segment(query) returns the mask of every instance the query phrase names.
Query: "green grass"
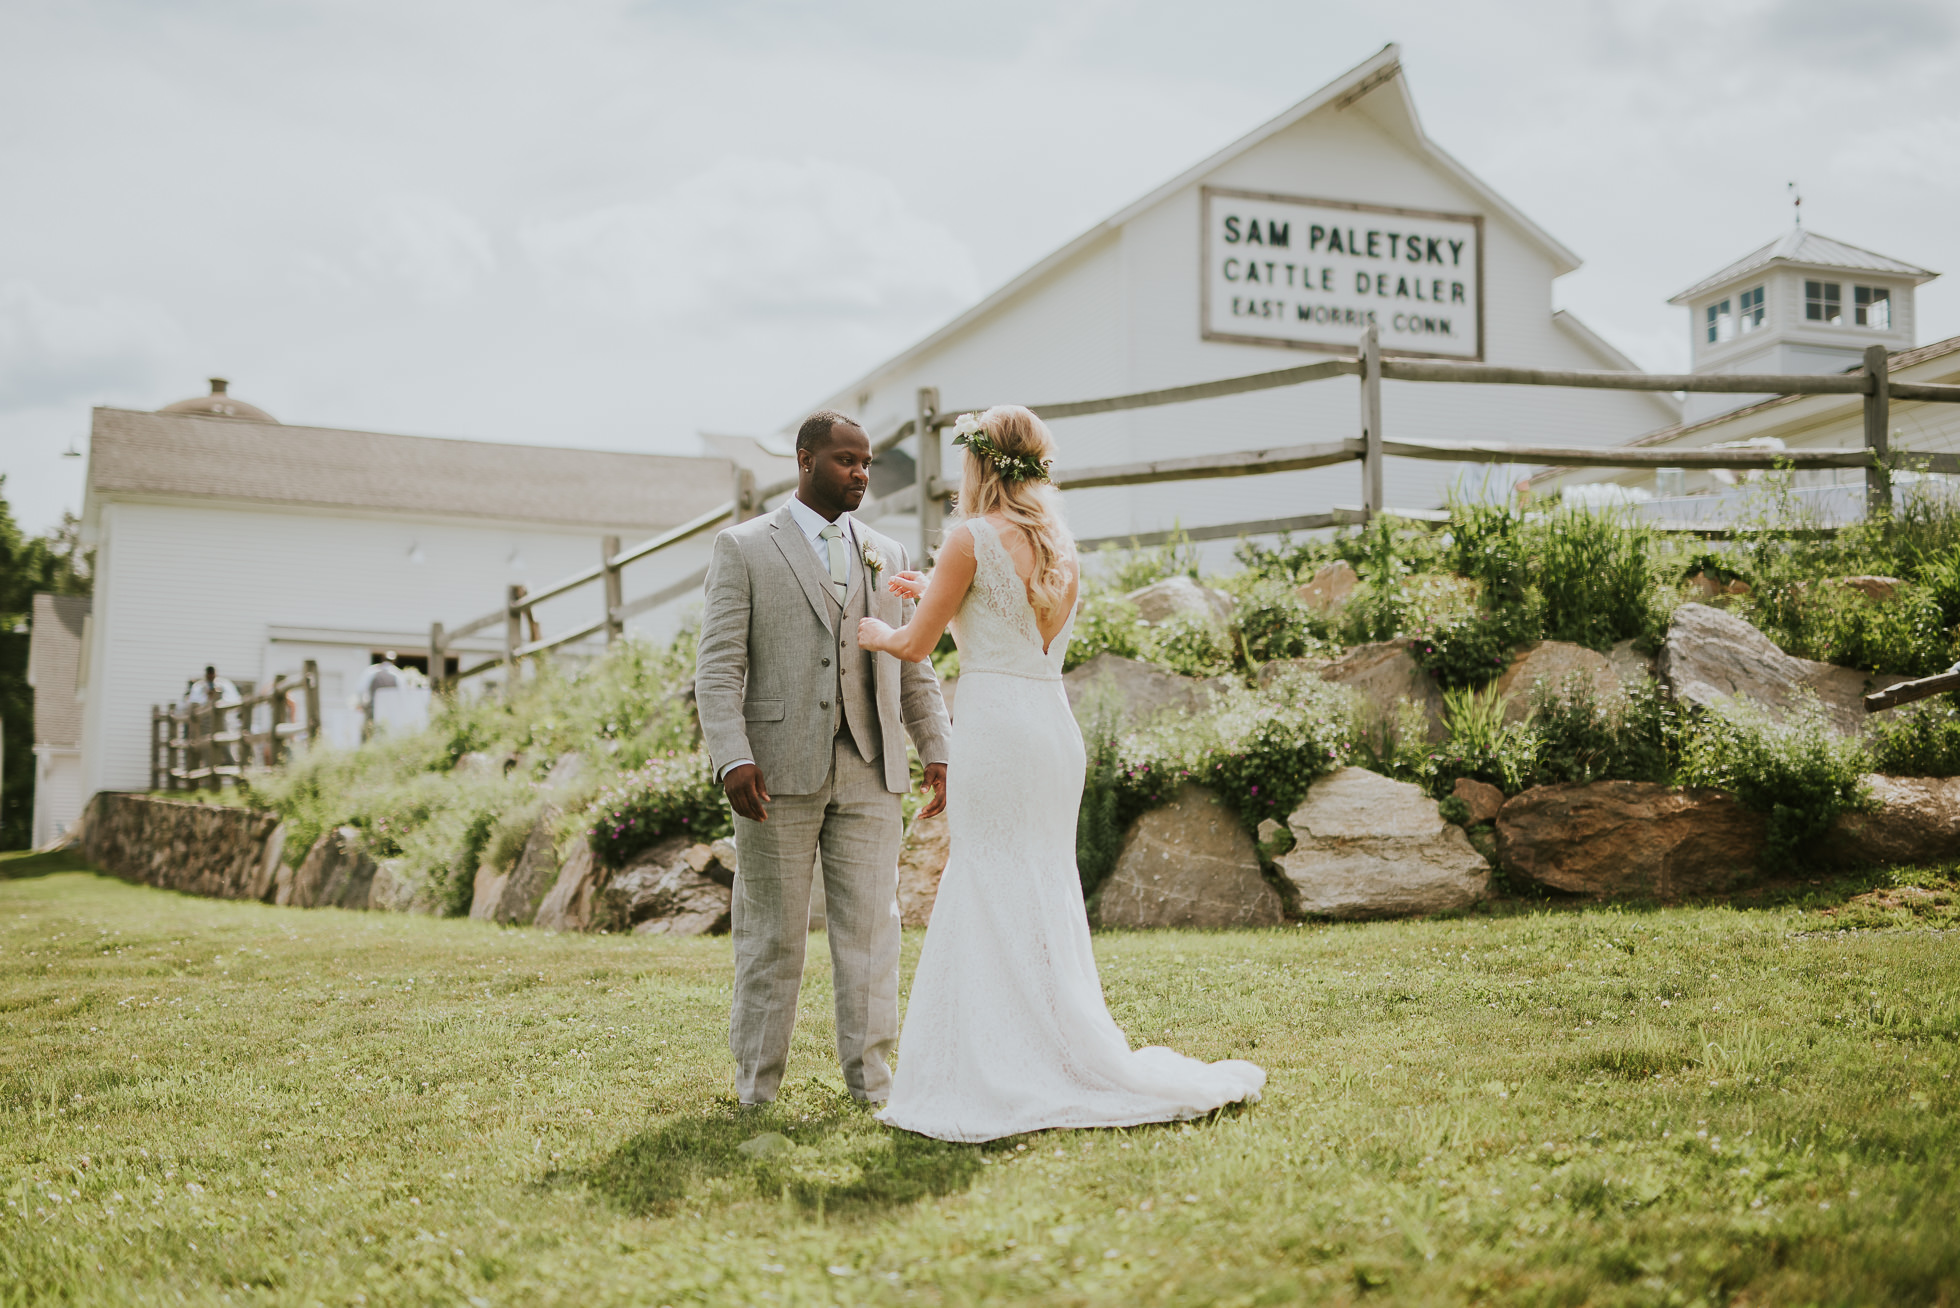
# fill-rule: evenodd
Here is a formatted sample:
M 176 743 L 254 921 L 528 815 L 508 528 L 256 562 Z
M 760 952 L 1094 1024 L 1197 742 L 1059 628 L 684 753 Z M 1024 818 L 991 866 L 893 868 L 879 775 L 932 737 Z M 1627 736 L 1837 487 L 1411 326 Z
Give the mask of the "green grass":
M 1959 1300 L 1960 953 L 1934 892 L 1914 898 L 1889 881 L 1808 888 L 1756 908 L 1561 910 L 1523 907 L 1452 920 L 1224 933 L 1103 934 L 1096 944 L 1113 1010 L 1133 1040 L 1261 1061 L 1272 1075 L 1264 1102 L 1187 1126 L 1041 1135 L 976 1149 L 890 1134 L 843 1098 L 832 1060 L 827 959 L 816 937 L 786 1094 L 768 1113 L 737 1116 L 725 1043 L 730 954 L 726 939 L 559 937 L 477 923 L 197 900 L 126 885 L 45 860 L 0 863 L 0 1303 L 313 1304 L 1282 1304 L 1286 1303 L 1925 1304 Z M 783 1148 L 752 1158 L 739 1147 L 770 1131 Z

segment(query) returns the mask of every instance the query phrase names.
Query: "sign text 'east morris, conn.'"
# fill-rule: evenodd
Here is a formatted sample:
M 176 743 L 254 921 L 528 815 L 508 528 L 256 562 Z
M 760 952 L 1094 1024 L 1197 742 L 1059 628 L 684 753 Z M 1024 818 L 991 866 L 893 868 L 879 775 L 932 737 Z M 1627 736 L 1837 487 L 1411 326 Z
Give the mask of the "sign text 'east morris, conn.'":
M 1482 359 L 1482 221 L 1479 216 L 1410 210 L 1335 201 L 1207 188 L 1203 191 L 1204 255 L 1203 338 L 1213 340 L 1343 351 L 1353 350 L 1367 325 L 1376 325 L 1384 353 L 1476 360 Z

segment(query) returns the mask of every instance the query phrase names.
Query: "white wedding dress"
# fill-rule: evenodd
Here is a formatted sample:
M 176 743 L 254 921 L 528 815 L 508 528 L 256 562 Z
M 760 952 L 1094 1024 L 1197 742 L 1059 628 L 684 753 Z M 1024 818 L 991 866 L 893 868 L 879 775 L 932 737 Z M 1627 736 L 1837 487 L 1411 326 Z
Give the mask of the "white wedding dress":
M 1074 622 L 1072 615 L 1045 654 L 1025 585 L 990 523 L 969 519 L 976 553 L 976 576 L 952 624 L 962 663 L 950 766 L 950 851 L 905 1014 L 892 1093 L 879 1118 L 890 1125 L 940 1139 L 975 1142 L 1050 1128 L 1116 1127 L 1201 1116 L 1229 1102 L 1257 1099 L 1266 1079 L 1264 1069 L 1241 1059 L 1207 1064 L 1159 1046 L 1133 1050 L 1104 1004 L 1075 859 L 1076 825 L 1086 754 L 1062 684 L 1061 667 Z

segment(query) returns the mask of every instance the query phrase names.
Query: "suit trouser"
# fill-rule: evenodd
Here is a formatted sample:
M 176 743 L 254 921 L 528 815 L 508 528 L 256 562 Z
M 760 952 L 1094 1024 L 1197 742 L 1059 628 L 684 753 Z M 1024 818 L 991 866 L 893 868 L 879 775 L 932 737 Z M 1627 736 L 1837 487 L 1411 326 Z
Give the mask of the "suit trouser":
M 897 861 L 902 830 L 900 797 L 886 789 L 881 762 L 865 763 L 845 733 L 834 741 L 832 770 L 824 788 L 813 795 L 773 796 L 765 823 L 735 816 L 738 865 L 730 908 L 736 972 L 730 1043 L 737 1066 L 737 1097 L 745 1104 L 773 1100 L 784 1075 L 805 959 L 814 862 L 821 848 L 828 937 L 835 994 L 837 1051 L 846 1087 L 854 1098 L 880 1104 L 888 1098 L 891 1081 L 888 1056 L 899 1034 L 898 994 L 900 923 L 897 901 Z

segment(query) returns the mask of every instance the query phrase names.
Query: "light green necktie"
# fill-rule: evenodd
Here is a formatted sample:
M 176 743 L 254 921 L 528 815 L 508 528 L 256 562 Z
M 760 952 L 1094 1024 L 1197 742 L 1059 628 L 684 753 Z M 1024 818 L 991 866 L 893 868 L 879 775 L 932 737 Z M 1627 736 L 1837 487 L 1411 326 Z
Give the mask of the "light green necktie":
M 822 528 L 818 536 L 826 542 L 829 573 L 840 607 L 846 602 L 848 591 L 847 553 L 841 529 L 837 523 L 831 521 Z

